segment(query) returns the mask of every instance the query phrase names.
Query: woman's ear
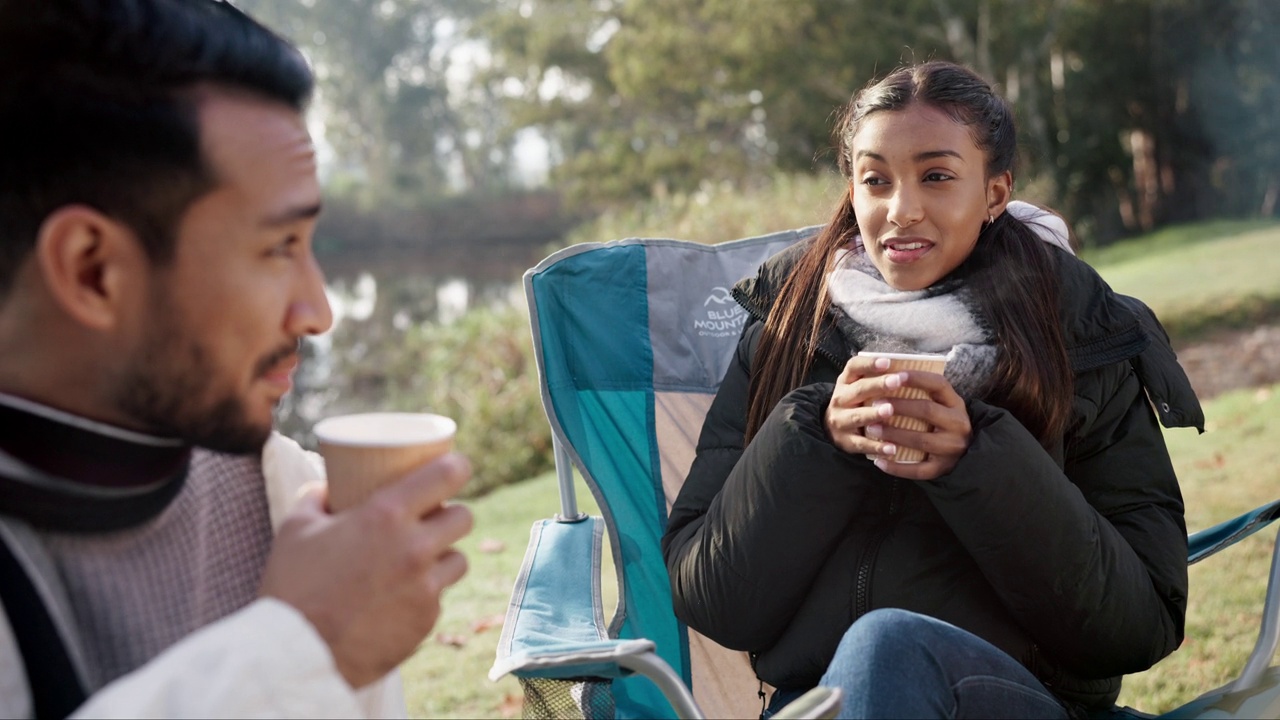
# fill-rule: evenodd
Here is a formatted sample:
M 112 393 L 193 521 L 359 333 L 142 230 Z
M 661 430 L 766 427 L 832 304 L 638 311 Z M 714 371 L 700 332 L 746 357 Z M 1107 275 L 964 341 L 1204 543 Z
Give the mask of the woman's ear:
M 988 179 L 987 192 L 987 203 L 988 213 L 991 218 L 998 218 L 1005 210 L 1012 197 L 1012 174 L 1008 170 Z
M 50 295 L 66 315 L 88 328 L 103 331 L 114 329 L 127 309 L 127 296 L 139 288 L 150 265 L 135 233 L 126 226 L 95 209 L 84 205 L 69 205 L 58 209 L 46 218 L 38 233 L 35 250 L 38 271 Z

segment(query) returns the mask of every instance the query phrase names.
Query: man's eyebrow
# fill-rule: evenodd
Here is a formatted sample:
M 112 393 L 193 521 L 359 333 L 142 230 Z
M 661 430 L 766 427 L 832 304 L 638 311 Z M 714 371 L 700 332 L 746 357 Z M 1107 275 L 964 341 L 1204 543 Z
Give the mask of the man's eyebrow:
M 957 152 L 953 150 L 933 150 L 918 153 L 912 158 L 917 162 L 935 159 L 941 157 L 953 157 L 957 159 L 963 160 L 963 157 Z M 855 157 L 858 159 L 868 157 L 885 163 L 885 158 L 877 153 L 867 150 L 860 150 Z
M 300 220 L 311 219 L 318 216 L 322 208 L 322 203 L 318 202 L 311 205 L 292 207 L 263 219 L 259 225 L 266 227 L 275 227 L 292 223 Z

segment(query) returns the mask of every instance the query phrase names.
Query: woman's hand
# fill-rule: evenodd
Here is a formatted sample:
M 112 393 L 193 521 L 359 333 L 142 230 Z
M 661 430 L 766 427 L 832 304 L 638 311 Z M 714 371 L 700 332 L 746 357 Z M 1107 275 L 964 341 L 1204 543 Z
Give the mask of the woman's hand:
M 971 424 L 964 401 L 942 375 L 920 371 L 888 373 L 889 359 L 854 356 L 847 363 L 839 377 L 825 416 L 825 426 L 834 445 L 848 453 L 865 454 L 887 474 L 914 480 L 932 480 L 950 471 L 967 450 L 971 435 Z M 892 427 L 887 420 L 894 415 L 918 418 L 931 428 L 927 433 Z M 919 449 L 927 454 L 920 463 L 893 462 L 899 447 Z M 891 398 L 890 394 L 904 386 L 919 388 L 929 395 L 927 399 Z

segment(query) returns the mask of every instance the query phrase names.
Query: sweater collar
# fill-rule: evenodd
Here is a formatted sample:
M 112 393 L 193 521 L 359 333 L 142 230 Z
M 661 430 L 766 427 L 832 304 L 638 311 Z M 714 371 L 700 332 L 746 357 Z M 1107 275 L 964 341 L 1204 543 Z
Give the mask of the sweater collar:
M 191 447 L 180 440 L 152 436 L 93 421 L 15 396 L 0 394 L 0 514 L 11 515 L 43 529 L 76 532 L 100 532 L 124 529 L 145 522 L 161 512 L 182 487 L 191 456 Z

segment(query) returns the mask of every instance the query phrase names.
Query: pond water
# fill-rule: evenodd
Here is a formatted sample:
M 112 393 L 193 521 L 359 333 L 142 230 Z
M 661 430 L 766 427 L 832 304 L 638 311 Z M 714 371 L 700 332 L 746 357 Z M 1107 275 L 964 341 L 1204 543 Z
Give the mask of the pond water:
M 318 258 L 326 274 L 326 290 L 334 316 L 334 326 L 325 334 L 304 339 L 301 365 L 294 377 L 294 389 L 281 402 L 277 410 L 277 428 L 307 446 L 314 445 L 309 429 L 315 421 L 331 413 L 370 409 L 371 398 L 352 397 L 349 387 L 342 398 L 337 395 L 345 359 L 363 354 L 373 343 L 393 343 L 411 327 L 425 323 L 450 323 L 473 308 L 524 304 L 521 275 L 550 252 L 546 247 L 526 245 L 501 245 L 475 249 L 463 247 L 437 248 L 417 254 L 375 258 L 348 256 Z

